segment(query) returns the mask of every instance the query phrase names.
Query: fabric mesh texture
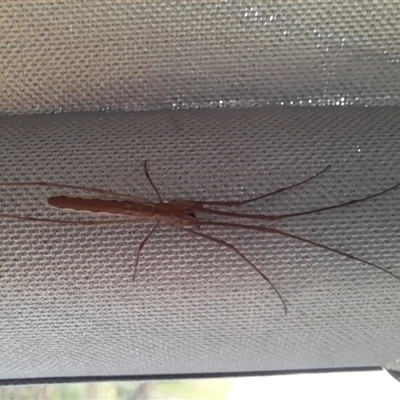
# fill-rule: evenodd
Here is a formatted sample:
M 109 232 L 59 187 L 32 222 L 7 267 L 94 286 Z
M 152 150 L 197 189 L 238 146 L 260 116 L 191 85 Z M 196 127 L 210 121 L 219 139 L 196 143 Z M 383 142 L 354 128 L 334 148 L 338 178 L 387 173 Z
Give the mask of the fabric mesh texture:
M 0 4 L 1 68 L 0 114 L 0 171 L 4 182 L 44 181 L 107 189 L 155 201 L 156 197 L 145 176 L 142 163 L 147 159 L 150 173 L 164 200 L 180 198 L 198 200 L 241 200 L 302 181 L 331 165 L 324 174 L 293 190 L 239 208 L 251 214 L 285 214 L 332 205 L 376 193 L 399 183 L 400 150 L 399 7 L 395 2 L 355 3 L 274 1 L 247 3 L 229 0 L 222 2 L 192 1 L 184 4 L 169 2 L 12 2 Z M 288 305 L 288 314 L 284 316 L 281 302 L 269 285 L 232 250 L 165 225 L 156 231 L 143 250 L 135 283 L 132 270 L 139 245 L 152 227 L 152 222 L 90 226 L 49 224 L 1 218 L 0 223 L 0 379 L 71 377 L 272 371 L 380 366 L 400 357 L 400 281 L 375 268 L 288 237 L 228 228 L 203 227 L 200 231 L 233 244 L 273 281 Z M 263 224 L 369 260 L 400 276 L 400 190 L 395 190 L 367 202 L 335 210 Z M 64 212 L 47 206 L 46 199 L 57 194 L 88 196 L 81 191 L 39 187 L 0 187 L 0 212 L 40 218 L 95 219 L 93 215 Z

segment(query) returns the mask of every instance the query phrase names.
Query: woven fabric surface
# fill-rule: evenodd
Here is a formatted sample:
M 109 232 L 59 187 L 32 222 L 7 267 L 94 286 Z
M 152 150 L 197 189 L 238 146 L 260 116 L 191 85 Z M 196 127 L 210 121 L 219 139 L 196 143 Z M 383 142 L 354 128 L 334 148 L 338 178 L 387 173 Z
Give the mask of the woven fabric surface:
M 265 281 L 231 250 L 163 225 L 143 249 L 136 281 L 132 282 L 134 260 L 138 247 L 153 224 L 146 222 L 96 227 L 54 225 L 1 219 L 0 239 L 1 247 L 1 378 L 180 373 L 195 373 L 370 366 L 383 365 L 400 353 L 399 281 L 372 267 L 292 239 L 230 228 L 202 228 L 203 232 L 233 243 L 272 280 L 288 304 L 288 316 L 284 316 L 281 302 Z M 41 180 L 108 189 L 154 200 L 155 195 L 145 177 L 142 163 L 147 158 L 151 175 L 165 200 L 176 198 L 222 200 L 247 198 L 304 180 L 331 164 L 330 170 L 301 187 L 240 208 L 243 212 L 273 214 L 289 213 L 331 205 L 381 191 L 398 181 L 400 120 L 398 108 L 277 108 L 266 109 L 162 111 L 157 112 L 4 117 L 1 122 L 1 169 L 4 180 L 22 182 Z M 359 205 L 283 221 L 265 224 L 372 261 L 399 275 L 399 189 Z M 45 203 L 51 194 L 84 195 L 72 190 L 15 187 L 1 189 L 1 212 L 45 218 L 91 218 L 53 209 Z
M 0 7 L 0 68 L 2 89 L 0 93 L 0 113 L 13 114 L 70 111 L 125 110 L 145 110 L 178 107 L 247 107 L 272 104 L 328 105 L 345 104 L 374 105 L 393 105 L 399 103 L 400 94 L 400 8 L 397 1 L 361 2 L 311 1 L 201 1 L 179 3 L 159 1 L 146 2 L 132 1 L 61 1 L 57 2 L 23 1 L 1 2 Z
M 245 213 L 285 214 L 327 206 L 376 193 L 399 182 L 400 148 L 400 72 L 399 7 L 397 2 L 271 1 L 250 2 L 228 1 L 149 2 L 125 1 L 1 2 L 0 7 L 0 180 L 8 182 L 44 181 L 107 189 L 157 201 L 143 170 L 144 159 L 163 199 L 236 200 L 251 197 L 302 181 L 331 165 L 324 174 L 297 188 L 240 208 Z M 132 270 L 139 245 L 153 225 L 149 222 L 95 226 L 46 224 L 0 218 L 0 379 L 242 372 L 380 366 L 400 357 L 400 282 L 383 271 L 292 238 L 229 228 L 201 227 L 201 232 L 233 244 L 272 280 L 288 305 L 286 317 L 281 302 L 269 285 L 234 251 L 164 225 L 156 231 L 143 250 L 135 283 Z M 367 202 L 345 208 L 264 224 L 371 261 L 399 276 L 400 191 L 395 190 Z M 45 199 L 55 194 L 88 195 L 74 190 L 37 187 L 0 187 L 0 212 L 40 218 L 79 219 L 94 217 L 49 208 Z M 287 107 L 295 104 L 326 107 Z

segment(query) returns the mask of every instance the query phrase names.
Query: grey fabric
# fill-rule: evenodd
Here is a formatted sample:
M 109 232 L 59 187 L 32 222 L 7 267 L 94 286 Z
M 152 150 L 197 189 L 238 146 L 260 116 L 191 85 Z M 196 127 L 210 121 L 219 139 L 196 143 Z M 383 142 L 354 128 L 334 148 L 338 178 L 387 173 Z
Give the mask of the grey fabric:
M 289 307 L 285 318 L 278 298 L 263 280 L 232 251 L 167 227 L 160 228 L 144 249 L 136 282 L 131 282 L 137 247 L 151 227 L 150 223 L 96 227 L 51 225 L 2 219 L 1 224 L 1 377 L 17 377 L 210 372 L 367 366 L 383 364 L 400 353 L 399 281 L 373 268 L 287 238 L 230 229 L 205 229 L 201 230 L 235 244 L 276 284 Z M 153 179 L 165 199 L 178 198 L 224 200 L 245 198 L 295 183 L 331 165 L 331 169 L 305 186 L 243 208 L 246 212 L 271 214 L 293 212 L 334 204 L 370 194 L 393 185 L 398 176 L 400 145 L 398 108 L 365 109 L 361 108 L 270 108 L 266 109 L 153 112 L 130 114 L 79 114 L 2 118 L 1 170 L 6 181 L 41 180 L 106 188 L 156 200 L 143 172 L 143 160 L 147 158 Z M 399 273 L 399 190 L 366 203 L 317 215 L 304 216 L 269 225 L 357 255 Z M 54 193 L 75 194 L 73 190 L 2 188 L 1 211 L 21 215 L 75 218 L 46 206 L 46 198 Z
M 210 2 L 206 0 L 187 1 L 183 4 L 160 1 L 97 1 L 83 2 L 75 0 L 61 2 L 23 1 L 3 2 L 0 6 L 0 21 L 2 90 L 0 96 L 0 112 L 10 114 L 59 112 L 63 111 L 138 110 L 161 109 L 175 107 L 247 107 L 272 104 L 298 105 L 392 105 L 399 104 L 400 82 L 399 70 L 400 64 L 399 27 L 400 9 L 398 1 L 361 2 L 311 1 L 301 2 L 281 0 L 244 2 L 233 0 Z
M 301 181 L 331 164 L 330 170 L 304 186 L 241 208 L 245 212 L 269 214 L 297 212 L 334 204 L 378 192 L 399 182 L 400 149 L 398 4 L 392 2 L 341 4 L 327 2 L 246 4 L 229 0 L 221 3 L 189 2 L 185 4 L 122 2 L 13 3 L 0 5 L 2 38 L 2 87 L 0 105 L 3 116 L 0 120 L 0 180 L 10 182 L 45 181 L 103 188 L 157 200 L 143 172 L 143 161 L 147 158 L 153 179 L 166 200 L 175 198 L 220 200 L 243 199 Z M 153 224 L 145 222 L 93 227 L 56 225 L 0 219 L 0 379 L 283 370 L 384 365 L 400 356 L 400 282 L 380 270 L 292 239 L 230 228 L 200 230 L 234 244 L 272 280 L 288 304 L 288 316 L 283 315 L 282 305 L 274 292 L 235 252 L 163 225 L 144 247 L 136 281 L 131 282 L 137 249 Z M 399 275 L 400 190 L 396 190 L 363 204 L 267 224 L 376 263 Z M 84 195 L 72 190 L 0 187 L 0 212 L 47 218 L 93 218 L 54 210 L 45 201 L 52 194 Z M 43 114 L 58 111 L 93 111 L 102 109 L 154 111 L 149 112 Z M 292 104 L 328 105 L 324 107 L 286 107 Z M 193 110 L 165 110 L 172 107 L 201 107 Z M 354 105 L 393 105 L 365 108 Z M 282 103 L 287 106 L 256 107 Z

